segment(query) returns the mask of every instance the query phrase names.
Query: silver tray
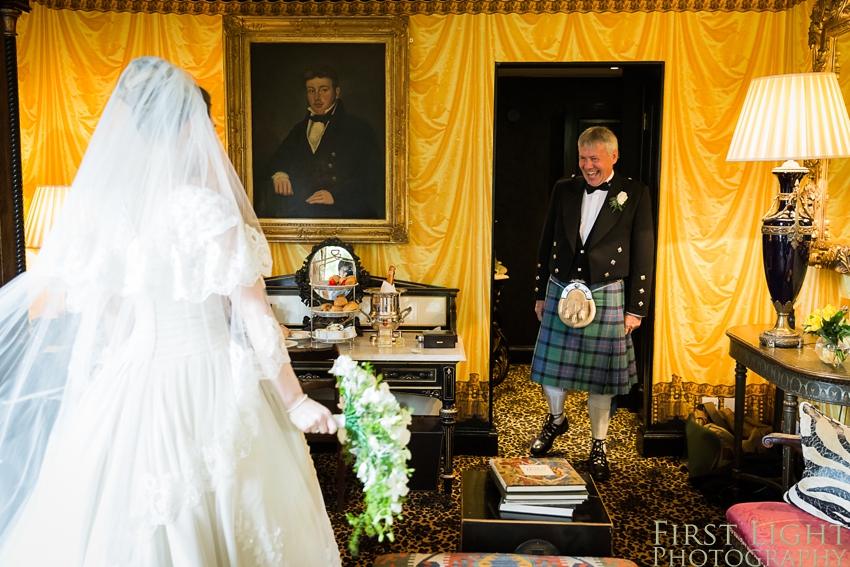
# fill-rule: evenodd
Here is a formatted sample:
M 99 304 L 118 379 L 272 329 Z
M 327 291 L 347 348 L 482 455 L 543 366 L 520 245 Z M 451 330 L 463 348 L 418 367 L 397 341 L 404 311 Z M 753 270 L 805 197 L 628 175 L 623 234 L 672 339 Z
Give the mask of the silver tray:
M 325 311 L 318 307 L 313 307 L 311 310 L 314 314 L 323 316 L 332 317 L 345 317 L 358 314 L 359 312 L 359 308 L 355 310 L 349 311 Z
M 329 290 L 348 290 L 356 288 L 358 284 L 344 285 L 315 284 L 310 283 L 311 287 L 318 289 Z

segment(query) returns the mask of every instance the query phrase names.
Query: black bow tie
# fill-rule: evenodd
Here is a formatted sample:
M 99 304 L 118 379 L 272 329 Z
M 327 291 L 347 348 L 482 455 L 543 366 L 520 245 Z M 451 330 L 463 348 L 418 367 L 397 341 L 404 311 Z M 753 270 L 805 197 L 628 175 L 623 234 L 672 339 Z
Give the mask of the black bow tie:
M 319 114 L 314 114 L 309 117 L 310 121 L 316 122 L 320 122 L 326 124 L 327 124 L 332 115 L 328 114 L 318 115 Z
M 610 182 L 604 182 L 598 186 L 594 187 L 587 184 L 585 188 L 587 194 L 591 194 L 596 191 L 603 190 L 607 191 L 610 187 Z

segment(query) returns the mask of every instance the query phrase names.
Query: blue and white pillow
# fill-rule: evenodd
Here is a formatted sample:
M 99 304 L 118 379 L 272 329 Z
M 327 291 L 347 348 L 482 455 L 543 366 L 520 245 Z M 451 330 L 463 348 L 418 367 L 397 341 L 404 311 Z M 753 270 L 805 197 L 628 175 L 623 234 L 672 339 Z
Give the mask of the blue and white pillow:
M 802 402 L 799 407 L 800 429 L 805 467 L 801 480 L 789 489 L 784 497 L 785 501 L 808 513 L 831 523 L 850 527 L 850 434 L 850 428 L 825 416 L 808 402 Z

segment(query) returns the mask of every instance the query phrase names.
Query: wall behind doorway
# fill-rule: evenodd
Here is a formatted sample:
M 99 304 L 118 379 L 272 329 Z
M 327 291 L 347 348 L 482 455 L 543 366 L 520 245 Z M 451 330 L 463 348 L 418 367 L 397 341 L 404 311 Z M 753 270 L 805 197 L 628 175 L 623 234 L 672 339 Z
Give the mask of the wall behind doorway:
M 618 136 L 621 157 L 614 168 L 619 174 L 642 181 L 650 187 L 657 222 L 660 109 L 663 75 L 663 64 L 567 64 L 501 64 L 497 66 L 496 89 L 494 163 L 494 255 L 508 270 L 509 279 L 501 283 L 498 317 L 509 346 L 511 362 L 529 362 L 539 327 L 533 308 L 535 280 L 537 250 L 553 185 L 559 178 L 580 175 L 576 142 L 581 131 L 592 125 L 605 125 Z M 654 322 L 651 315 L 645 319 L 635 337 L 639 368 L 640 384 L 651 384 L 652 343 Z M 637 398 L 633 405 L 641 405 Z

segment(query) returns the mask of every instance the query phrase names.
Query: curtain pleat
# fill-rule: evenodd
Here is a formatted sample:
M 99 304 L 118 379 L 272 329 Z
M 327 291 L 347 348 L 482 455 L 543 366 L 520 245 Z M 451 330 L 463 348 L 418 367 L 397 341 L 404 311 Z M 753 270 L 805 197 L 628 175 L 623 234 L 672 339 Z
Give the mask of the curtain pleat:
M 656 288 L 655 382 L 668 381 L 674 372 L 688 381 L 721 384 L 734 383 L 725 330 L 734 325 L 771 322 L 773 317 L 762 270 L 759 219 L 767 212 L 778 186 L 769 169 L 778 164 L 725 162 L 725 158 L 749 82 L 755 77 L 811 69 L 806 37 L 811 1 L 783 12 L 697 12 L 570 14 L 415 15 L 410 18 L 410 102 L 409 147 L 410 243 L 403 245 L 354 245 L 366 269 L 379 276 L 395 264 L 398 278 L 459 289 L 459 324 L 469 360 L 457 372 L 461 380 L 474 371 L 485 377 L 489 356 L 489 287 L 491 272 L 494 67 L 496 62 L 665 61 L 665 74 Z M 106 99 L 126 63 L 137 55 L 159 55 L 187 69 L 213 95 L 213 119 L 223 137 L 222 29 L 220 17 L 55 11 L 36 5 L 19 23 L 19 53 L 25 193 L 29 199 L 36 185 L 70 183 Z M 845 284 L 839 275 L 811 269 L 797 307 L 800 317 L 823 302 L 837 302 Z M 850 227 L 841 212 L 849 202 L 846 160 L 833 161 L 830 212 L 833 237 L 850 237 Z M 277 244 L 272 246 L 277 275 L 299 269 L 311 245 Z M 513 286 L 527 286 L 531 310 L 533 282 L 511 281 Z M 850 86 L 850 73 L 841 78 L 845 94 Z

